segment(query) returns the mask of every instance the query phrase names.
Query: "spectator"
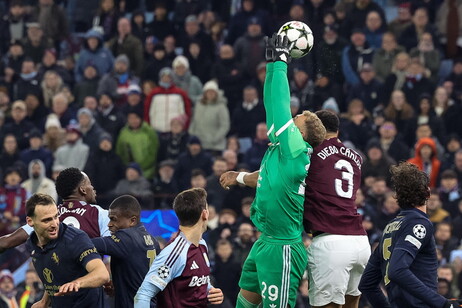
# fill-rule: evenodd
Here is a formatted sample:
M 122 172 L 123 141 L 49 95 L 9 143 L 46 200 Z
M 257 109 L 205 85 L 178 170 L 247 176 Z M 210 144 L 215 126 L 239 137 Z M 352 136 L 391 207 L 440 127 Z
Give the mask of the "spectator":
M 65 131 L 63 130 L 60 122 L 56 115 L 51 114 L 46 118 L 45 129 L 45 133 L 43 137 L 43 143 L 44 147 L 50 150 L 54 154 L 59 147 L 65 144 L 66 136 Z
M 396 217 L 400 210 L 399 206 L 396 200 L 393 192 L 387 192 L 385 196 L 385 199 L 383 205 L 378 212 L 378 214 L 375 223 L 379 229 L 379 230 L 383 230 L 385 228 L 389 221 Z
M 224 296 L 229 299 L 229 300 L 233 307 L 236 303 L 237 296 L 239 292 L 238 284 L 241 272 L 241 264 L 236 260 L 231 242 L 226 239 L 221 239 L 216 243 L 215 256 L 215 266 L 210 270 L 216 282 L 215 286 L 223 290 Z
M 162 43 L 158 43 L 153 47 L 152 58 L 150 56 L 142 75 L 144 80 L 149 80 L 153 81 L 157 84 L 159 81 L 159 73 L 162 68 L 171 66 L 171 62 L 166 56 L 166 51 L 164 46 Z
M 322 40 L 315 49 L 317 62 L 317 71 L 324 76 L 328 77 L 332 81 L 339 84 L 343 84 L 344 78 L 342 71 L 342 59 L 341 55 L 343 50 L 347 44 L 345 40 L 338 35 L 338 28 L 334 25 L 326 26 L 323 33 Z
M 395 57 L 400 53 L 404 51 L 403 47 L 398 45 L 396 39 L 395 35 L 391 32 L 385 32 L 382 37 L 381 46 L 375 50 L 372 62 L 374 69 L 376 73 L 376 77 L 379 81 L 384 82 L 388 76 L 392 73 L 393 62 L 395 61 Z
M 201 96 L 202 92 L 202 84 L 198 77 L 193 75 L 192 74 L 189 68 L 189 63 L 188 59 L 184 56 L 181 55 L 176 57 L 173 61 L 172 65 L 173 71 L 173 83 L 187 93 L 188 96 L 191 100 L 194 105 L 197 103 Z
M 420 36 L 418 45 L 410 50 L 410 58 L 418 58 L 421 63 L 425 68 L 425 72 L 424 75 L 434 84 L 438 84 L 439 78 L 438 74 L 440 67 L 440 51 L 436 49 L 433 43 L 432 34 L 427 31 Z
M 96 67 L 92 64 L 88 64 L 83 71 L 83 77 L 79 83 L 78 81 L 74 87 L 75 102 L 76 108 L 84 107 L 84 101 L 86 97 L 96 95 L 100 77 Z
M 174 173 L 176 162 L 170 159 L 161 161 L 158 165 L 158 176 L 155 177 L 153 181 L 154 203 L 155 207 L 161 209 L 171 209 L 173 202 L 174 198 L 178 192 L 178 187 L 176 182 L 174 178 Z M 209 209 L 210 211 L 210 204 Z
M 119 18 L 120 13 L 118 7 L 115 6 L 115 0 L 102 0 L 100 3 L 100 7 L 98 10 L 96 15 L 93 20 L 93 25 L 101 27 L 103 31 L 104 35 L 103 34 L 104 41 L 107 41 L 113 37 L 117 32 L 117 22 Z
M 206 189 L 207 187 L 207 183 L 206 176 L 203 170 L 199 169 L 193 169 L 191 172 L 190 187 L 188 188 L 201 188 Z M 211 194 L 207 194 L 207 201 L 211 203 L 209 200 L 213 199 L 213 197 Z
M 242 266 L 250 251 L 255 241 L 256 241 L 255 230 L 252 224 L 244 222 L 239 225 L 237 232 L 237 237 L 233 240 L 234 247 L 234 251 L 236 259 L 239 263 Z M 251 199 L 245 199 L 247 203 Z M 244 203 L 244 198 L 243 201 Z
M 120 54 L 115 60 L 114 64 L 114 68 L 111 72 L 104 75 L 100 81 L 98 86 L 97 95 L 102 95 L 100 94 L 106 93 L 110 94 L 115 100 L 116 106 L 122 106 L 126 104 L 128 88 L 132 84 L 139 84 L 139 79 L 130 72 L 130 59 L 124 54 Z
M 435 236 L 434 234 L 437 249 L 441 251 L 443 258 L 443 262 L 449 262 L 450 256 L 451 251 L 457 248 L 458 244 L 457 238 L 452 235 L 452 228 L 450 223 L 446 222 L 442 222 L 437 224 L 435 230 Z
M 177 49 L 175 37 L 171 35 L 167 35 L 169 36 L 166 36 L 163 42 L 166 52 L 166 57 L 171 63 L 176 58 L 177 54 Z
M 409 52 L 412 48 L 417 47 L 419 38 L 422 33 L 427 32 L 431 34 L 433 40 L 434 46 L 439 46 L 437 40 L 436 29 L 433 25 L 429 23 L 428 13 L 427 9 L 423 7 L 418 7 L 414 12 L 412 18 L 412 23 L 406 28 L 402 32 L 399 38 L 399 44 L 406 48 L 407 51 Z
M 77 115 L 79 125 L 79 129 L 82 136 L 82 140 L 85 144 L 89 146 L 90 152 L 95 151 L 99 146 L 99 142 L 101 135 L 105 132 L 96 121 L 92 112 L 92 111 L 86 108 L 79 108 Z
M 28 141 L 30 132 L 35 128 L 31 122 L 26 119 L 27 111 L 26 105 L 23 101 L 19 100 L 13 103 L 11 110 L 11 115 L 12 121 L 4 125 L 2 129 L 2 135 L 11 134 L 15 135 L 18 145 L 18 149 L 22 150 L 28 147 Z
M 4 56 L 2 60 L 2 65 L 5 70 L 5 73 L 15 78 L 17 73 L 21 70 L 22 63 L 26 57 L 24 53 L 23 45 L 20 40 L 14 40 L 10 43 L 8 52 Z
M 386 198 L 390 191 L 386 184 L 386 179 L 382 177 L 378 177 L 372 180 L 371 187 L 366 187 L 367 191 L 365 195 L 365 208 L 371 209 L 370 213 L 373 214 L 373 220 L 376 221 L 379 214 L 384 204 Z
M 225 139 L 230 127 L 230 119 L 228 109 L 226 105 L 227 101 L 222 92 L 215 81 L 211 80 L 206 83 L 203 88 L 203 92 L 202 96 L 195 106 L 193 115 L 189 129 L 189 133 L 198 137 L 202 142 L 203 149 L 212 153 L 219 153 L 225 149 Z
M 27 17 L 25 9 L 22 1 L 10 1 L 9 6 L 9 12 L 2 17 L 0 24 L 0 35 L 2 38 L 2 42 L 0 48 L 2 54 L 6 53 L 8 49 L 8 43 L 14 40 L 19 40 L 25 37 L 26 29 L 26 25 Z
M 252 145 L 245 154 L 244 158 L 244 162 L 248 165 L 250 170 L 259 170 L 261 161 L 268 147 L 269 141 L 267 134 L 268 129 L 267 128 L 266 123 L 259 123 L 256 127 L 255 137 L 253 140 Z
M 117 184 L 124 176 L 125 170 L 125 166 L 120 157 L 115 152 L 113 148 L 113 139 L 111 135 L 107 133 L 102 133 L 99 139 L 99 146 L 90 155 L 85 167 L 84 171 L 92 180 L 92 184 L 98 193 L 98 198 L 99 204 L 108 206 L 114 198 L 113 190 Z
M 432 189 L 431 192 L 430 196 L 427 202 L 427 213 L 429 216 L 430 221 L 435 225 L 443 221 L 450 221 L 451 218 L 449 213 L 445 210 L 442 207 L 442 203 L 439 196 L 438 191 L 437 189 Z
M 38 75 L 36 69 L 35 64 L 32 59 L 26 58 L 22 64 L 21 72 L 18 79 L 14 85 L 13 90 L 13 95 L 14 99 L 24 99 L 28 93 L 33 93 L 38 96 L 42 95 L 41 94 L 41 89 L 39 83 Z
M 220 88 L 224 90 L 224 94 L 228 101 L 228 108 L 231 115 L 240 98 L 240 93 L 242 93 L 243 85 L 243 71 L 236 59 L 233 47 L 230 45 L 221 45 L 218 58 L 213 65 L 211 71 L 211 77 L 217 80 Z
M 198 77 L 202 84 L 210 80 L 210 73 L 212 62 L 209 58 L 206 58 L 205 53 L 201 48 L 200 44 L 196 41 L 192 41 L 189 45 L 186 54 L 187 58 L 189 62 L 191 74 Z
M 376 11 L 370 11 L 367 15 L 365 25 L 365 30 L 366 40 L 371 48 L 377 49 L 381 47 L 382 43 L 382 36 L 386 29 L 383 25 L 385 21 L 380 14 Z
M 462 191 L 459 185 L 456 172 L 450 169 L 442 172 L 441 175 L 441 184 L 439 188 L 439 196 L 441 200 L 442 204 L 442 208 L 449 213 L 452 219 L 456 218 L 459 214 L 459 203 L 462 199 Z
M 144 97 L 143 92 L 142 94 L 141 89 L 138 85 L 134 84 L 129 86 L 127 96 L 127 104 L 120 109 L 119 109 L 125 116 L 127 113 L 127 111 L 132 109 L 135 110 L 141 114 L 145 113 L 144 112 L 144 108 L 143 101 L 142 97 Z M 152 91 L 151 89 L 148 94 Z
M 434 93 L 433 100 L 432 104 L 436 114 L 437 118 L 438 118 L 445 123 L 445 128 L 447 133 L 455 133 L 460 134 L 462 131 L 462 127 L 459 123 L 458 119 L 460 112 L 460 108 L 448 95 L 446 89 L 442 87 L 438 87 Z
M 149 34 L 153 35 L 156 38 L 161 41 L 165 39 L 166 36 L 175 34 L 173 23 L 169 20 L 168 15 L 168 11 L 165 3 L 161 2 L 156 2 L 154 10 L 154 17 L 153 21 L 148 24 L 147 27 L 149 30 Z
M 4 171 L 3 184 L 0 188 L 0 213 L 2 225 L 0 230 L 0 234 L 4 235 L 13 231 L 21 226 L 26 217 L 25 206 L 26 199 L 28 198 L 27 191 L 21 187 L 21 182 L 23 177 L 20 170 L 11 166 Z
M 219 212 L 221 210 L 223 201 L 226 191 L 221 185 L 219 180 L 221 175 L 228 170 L 227 162 L 223 157 L 219 156 L 214 159 L 212 167 L 213 173 L 206 178 L 206 183 L 207 191 L 210 201 L 209 199 L 211 205 L 212 203 Z
M 234 44 L 235 57 L 237 62 L 239 63 L 243 70 L 244 76 L 250 80 L 251 79 L 256 77 L 256 69 L 258 64 L 265 60 L 264 57 L 264 44 L 263 37 L 264 35 L 262 31 L 261 21 L 257 17 L 253 17 L 248 20 L 247 31 L 246 33 L 238 38 Z
M 160 144 L 158 157 L 159 161 L 167 160 L 168 159 L 176 161 L 178 157 L 181 153 L 185 152 L 187 148 L 187 142 L 189 139 L 189 135 L 187 131 L 185 131 L 186 120 L 186 116 L 179 116 L 172 119 L 170 123 L 170 133 L 160 134 Z
M 50 71 L 45 72 L 41 84 L 44 102 L 44 106 L 51 109 L 53 97 L 57 94 L 61 92 L 64 86 L 63 80 L 59 74 L 52 70 L 48 70 Z
M 212 39 L 209 34 L 203 31 L 200 26 L 196 15 L 190 15 L 186 17 L 184 25 L 184 31 L 179 37 L 179 42 L 181 42 L 181 46 L 183 49 L 184 53 L 188 54 L 189 45 L 193 42 L 197 42 L 204 54 L 204 57 L 210 61 L 214 59 L 215 54 L 215 50 L 214 45 Z
M 354 99 L 348 103 L 348 108 L 347 113 L 341 117 L 341 127 L 340 131 L 342 140 L 348 140 L 354 144 L 356 148 L 362 151 L 365 149 L 367 143 L 372 136 L 372 118 L 369 112 L 365 109 L 362 101 L 358 99 Z
M 342 71 L 346 81 L 349 86 L 353 86 L 360 83 L 359 73 L 364 63 L 371 63 L 373 55 L 373 49 L 369 47 L 363 30 L 357 28 L 352 31 L 350 39 L 350 43 L 343 49 L 342 54 Z M 364 0 L 369 1 L 371 0 Z
M 242 103 L 236 107 L 232 114 L 231 121 L 230 135 L 237 135 L 238 138 L 246 138 L 250 141 L 253 139 L 255 132 L 256 125 L 261 122 L 265 122 L 265 115 L 263 102 L 259 100 L 256 88 L 252 86 L 246 86 L 243 91 Z
M 399 52 L 395 57 L 393 61 L 393 65 L 391 69 L 391 73 L 386 77 L 383 90 L 384 95 L 383 96 L 383 101 L 388 102 L 390 98 L 392 91 L 397 90 L 402 90 L 407 78 L 407 71 L 409 67 L 410 63 L 410 59 L 409 55 L 405 52 Z
M 137 10 L 135 11 L 134 11 L 131 17 L 131 22 L 130 22 L 133 35 L 138 38 L 141 42 L 145 42 L 149 32 L 149 30 L 147 26 L 144 14 L 145 12 L 141 10 Z
M 462 238 L 462 201 L 460 201 L 458 205 L 458 207 L 459 211 L 457 216 L 452 220 L 452 224 L 454 236 L 458 239 L 459 243 Z
M 441 154 L 445 151 L 443 147 L 440 143 L 437 138 L 433 136 L 431 128 L 428 124 L 422 124 L 417 127 L 415 134 L 416 138 L 417 141 L 422 138 L 431 138 L 435 143 L 438 155 L 438 159 L 442 160 L 440 159 L 444 156 Z M 415 145 L 416 144 L 412 145 L 415 146 Z
M 54 0 L 38 0 L 38 6 L 34 8 L 31 14 L 31 20 L 39 22 L 41 27 L 43 30 L 45 35 L 53 40 L 55 47 L 59 47 L 59 43 L 67 37 L 68 33 L 68 25 L 64 11 L 62 7 L 54 3 Z
M 174 118 L 180 116 L 185 116 L 188 121 L 191 115 L 191 103 L 186 92 L 176 86 L 173 82 L 173 71 L 169 68 L 163 68 L 159 73 L 159 86 L 153 89 L 150 94 L 146 97 L 144 107 L 144 120 L 148 123 L 159 133 L 168 133 L 170 130 L 170 121 Z M 185 128 L 188 126 L 186 121 Z
M 424 93 L 432 93 L 434 88 L 433 84 L 431 83 L 429 79 L 424 76 L 425 69 L 421 63 L 417 60 L 413 60 L 407 69 L 406 80 L 403 85 L 401 89 L 405 94 L 407 101 L 411 104 L 414 109 L 418 109 L 418 101 L 420 96 Z
M 301 68 L 296 68 L 293 72 L 293 79 L 290 83 L 290 92 L 299 99 L 300 103 L 302 107 L 301 108 L 313 111 L 319 108 L 320 106 L 315 105 L 314 96 L 314 82 L 310 78 L 307 71 Z
M 392 32 L 396 38 L 400 37 L 404 29 L 406 29 L 412 22 L 411 7 L 410 2 L 403 2 L 398 5 L 398 14 L 396 18 L 389 23 L 388 27 L 390 32 Z
M 401 136 L 399 135 L 394 122 L 389 121 L 385 121 L 379 128 L 379 138 L 372 140 L 379 141 L 384 152 L 394 160 L 394 161 L 399 162 L 403 160 L 408 160 L 410 151 L 406 144 L 401 140 Z
M 461 54 L 461 46 L 457 45 L 458 34 L 460 35 L 462 32 L 462 3 L 456 1 L 455 3 L 451 1 L 447 0 L 441 3 L 437 12 L 435 23 L 439 34 L 439 38 L 440 42 L 444 45 L 445 49 L 445 55 L 449 58 L 455 58 L 456 56 Z M 453 20 L 457 20 L 458 24 L 450 24 Z M 457 19 L 453 19 L 454 17 L 454 12 Z
M 74 124 L 66 126 L 66 143 L 58 148 L 55 153 L 55 160 L 53 166 L 53 170 L 56 166 L 60 166 L 66 168 L 74 167 L 83 170 L 87 162 L 89 154 L 89 149 L 88 145 L 84 144 L 82 140 L 82 134 L 76 125 Z
M 42 298 L 44 293 L 44 289 L 39 277 L 35 269 L 27 269 L 25 275 L 25 281 L 17 286 L 18 291 L 16 297 L 19 300 L 21 305 L 19 307 L 23 308 L 31 308 L 31 306 Z M 23 303 L 26 306 L 21 306 Z
M 39 80 L 42 80 L 46 72 L 51 70 L 56 72 L 62 79 L 65 84 L 70 85 L 74 85 L 74 78 L 73 73 L 68 72 L 63 66 L 57 64 L 57 56 L 58 58 L 57 50 L 53 48 L 49 48 L 51 49 L 46 49 L 43 55 L 42 61 L 40 64 L 38 71 L 38 76 Z
M 27 36 L 23 40 L 24 48 L 24 52 L 27 57 L 32 59 L 35 64 L 41 63 L 45 50 L 50 48 L 54 45 L 50 38 L 44 36 L 43 30 L 38 22 L 30 22 L 25 25 L 27 25 Z
M 351 101 L 353 99 L 360 99 L 364 104 L 365 109 L 371 113 L 377 105 L 382 102 L 381 94 L 382 92 L 382 83 L 378 81 L 375 77 L 375 72 L 372 65 L 369 63 L 364 63 L 361 68 L 359 72 L 359 76 L 360 78 L 359 82 L 351 87 L 347 100 L 347 101 Z
M 99 101 L 97 113 L 95 119 L 99 126 L 106 132 L 110 134 L 113 140 L 117 140 L 120 130 L 122 129 L 126 122 L 125 116 L 120 112 L 118 107 L 114 106 L 112 97 L 108 94 L 103 94 L 99 97 Z M 133 96 L 132 92 L 129 96 Z M 132 88 L 137 85 L 133 85 L 132 87 Z
M 144 176 L 148 179 L 152 179 L 155 173 L 155 170 L 159 145 L 158 136 L 156 132 L 142 119 L 142 115 L 133 110 L 130 110 L 127 115 L 127 123 L 120 132 L 116 145 L 116 152 L 125 164 L 128 164 L 134 162 L 138 163 Z
M 429 176 L 430 180 L 429 187 L 431 188 L 435 188 L 437 184 L 437 180 L 439 176 L 440 169 L 441 163 L 437 157 L 437 152 L 436 145 L 433 139 L 429 138 L 422 138 L 417 141 L 415 148 L 415 153 L 414 157 L 410 158 L 408 161 L 416 166 L 423 171 Z
M 33 124 L 33 126 L 43 132 L 45 127 L 46 118 L 50 112 L 49 108 L 47 108 L 41 103 L 39 99 L 36 95 L 31 93 L 27 95 L 24 101 L 26 105 L 27 113 L 26 119 Z
M 130 21 L 126 18 L 120 18 L 117 23 L 118 35 L 110 40 L 109 40 L 107 44 L 109 49 L 115 57 L 122 55 L 126 55 L 136 76 L 140 76 L 142 72 L 143 68 L 143 46 L 140 40 L 135 36 L 131 32 L 131 28 Z
M 454 93 L 455 98 L 460 102 L 462 98 L 462 90 L 458 90 L 462 88 L 462 57 L 454 60 L 454 65 L 453 63 L 452 71 L 446 80 L 451 82 L 453 83 Z
M 51 196 L 55 201 L 58 200 L 58 196 L 56 192 L 54 181 L 47 177 L 45 173 L 46 172 L 46 168 L 43 162 L 39 159 L 33 159 L 28 165 L 28 174 L 29 178 L 20 185 L 27 191 L 28 195 L 31 195 L 37 193 L 41 193 L 46 194 Z M 51 169 L 50 172 L 51 175 Z
M 365 149 L 366 158 L 362 166 L 362 178 L 364 185 L 368 187 L 372 185 L 376 178 L 385 178 L 387 183 L 390 183 L 390 177 L 389 168 L 393 165 L 397 163 L 387 155 L 383 150 L 379 142 L 372 141 L 367 144 L 367 146 Z
M 44 171 L 47 175 L 51 175 L 51 170 L 53 162 L 53 156 L 50 150 L 43 147 L 43 140 L 42 133 L 35 129 L 30 132 L 29 137 L 29 146 L 26 150 L 21 151 L 20 156 L 21 161 L 27 166 L 28 166 L 30 162 L 37 159 L 41 161 L 44 166 Z
M 384 12 L 380 6 L 375 2 L 371 0 L 360 0 L 354 2 L 353 6 L 346 16 L 345 21 L 342 27 L 346 27 L 344 30 L 347 36 L 354 32 L 352 29 L 359 28 L 364 28 L 366 24 L 366 20 L 368 15 L 370 11 L 376 11 L 380 16 L 382 21 L 386 20 Z M 381 26 L 382 30 L 386 28 L 386 25 L 384 22 Z
M 69 101 L 66 95 L 65 96 L 62 92 L 57 94 L 53 97 L 52 104 L 52 111 L 54 115 L 58 118 L 62 127 L 65 127 L 71 123 L 71 122 L 76 121 L 76 116 L 75 112 L 69 105 Z
M 120 180 L 115 188 L 114 193 L 117 195 L 129 194 L 137 198 L 140 202 L 142 209 L 152 209 L 154 205 L 152 204 L 153 198 L 153 194 L 150 189 L 150 185 L 147 179 L 143 175 L 140 165 L 137 163 L 130 163 L 127 167 L 125 173 L 125 178 Z
M 17 292 L 16 292 L 13 275 L 8 269 L 5 269 L 0 272 L 0 306 L 3 307 L 10 308 L 19 307 L 18 303 L 15 297 Z
M 224 151 L 223 152 L 223 157 L 226 161 L 228 170 L 237 170 L 238 158 L 236 151 L 228 149 Z
M 226 239 L 230 240 L 232 236 L 234 236 L 236 229 L 236 220 L 237 214 L 232 210 L 228 209 L 224 209 L 219 212 L 219 222 L 218 227 L 213 230 L 209 233 L 209 237 L 208 242 L 210 246 L 215 246 L 219 239 Z
M 202 149 L 201 142 L 199 138 L 195 136 L 190 136 L 187 146 L 187 150 L 179 155 L 177 165 L 176 165 L 174 178 L 178 184 L 180 191 L 189 188 L 191 177 L 191 173 L 193 169 L 200 169 L 204 171 L 206 176 L 210 175 L 212 170 L 211 171 L 212 161 L 211 156 Z
M 412 106 L 407 102 L 404 93 L 400 90 L 394 90 L 391 95 L 390 101 L 384 110 L 385 119 L 394 122 L 398 131 L 401 132 L 405 132 L 408 124 L 410 120 L 414 115 L 414 111 Z
M 4 136 L 3 141 L 3 145 L 2 150 L 0 156 L 0 165 L 3 173 L 7 168 L 16 165 L 20 160 L 18 146 L 16 138 L 13 134 L 8 134 Z
M 114 62 L 114 58 L 111 52 L 104 45 L 103 36 L 100 31 L 94 29 L 90 29 L 85 35 L 85 39 L 82 50 L 80 52 L 75 68 L 75 79 L 78 83 L 84 79 L 84 74 L 85 70 L 89 65 L 93 66 L 96 70 L 97 75 L 102 76 L 106 74 L 111 72 Z
M 462 145 L 459 136 L 456 134 L 451 134 L 446 138 L 442 140 L 447 140 L 445 144 L 445 149 L 442 161 L 442 170 L 451 169 L 454 167 L 455 153 L 462 148 Z

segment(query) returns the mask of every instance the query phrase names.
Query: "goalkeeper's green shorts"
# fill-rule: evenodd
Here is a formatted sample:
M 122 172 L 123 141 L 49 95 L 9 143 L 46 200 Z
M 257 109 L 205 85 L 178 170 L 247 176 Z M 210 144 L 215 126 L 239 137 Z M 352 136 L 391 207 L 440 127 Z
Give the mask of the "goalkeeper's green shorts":
M 259 239 L 255 242 L 244 264 L 239 284 L 240 288 L 249 291 L 260 294 L 262 298 L 263 307 L 280 308 L 295 307 L 297 292 L 299 285 L 307 266 L 307 253 L 301 238 L 293 241 L 287 241 L 273 240 L 261 235 Z

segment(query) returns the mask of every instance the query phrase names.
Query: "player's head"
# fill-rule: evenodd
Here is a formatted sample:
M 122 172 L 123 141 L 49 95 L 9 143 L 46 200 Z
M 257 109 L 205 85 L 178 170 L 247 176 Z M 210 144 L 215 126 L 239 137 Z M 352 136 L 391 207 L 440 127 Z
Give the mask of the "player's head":
M 179 220 L 180 226 L 191 227 L 195 226 L 197 224 L 202 224 L 203 228 L 202 230 L 205 231 L 209 215 L 208 210 L 207 199 L 207 194 L 205 190 L 201 188 L 193 188 L 184 191 L 178 194 L 174 200 L 173 204 L 173 208 Z
M 108 212 L 109 220 L 108 227 L 112 234 L 121 229 L 129 228 L 135 226 L 140 223 L 140 219 L 141 207 L 137 199 L 132 196 L 128 195 L 123 195 L 113 200 L 109 207 L 109 214 Z
M 392 184 L 398 204 L 403 209 L 407 209 L 417 207 L 424 205 L 430 196 L 429 181 L 428 175 L 424 172 L 419 170 L 416 166 L 407 162 L 402 162 L 397 165 L 393 165 L 390 169 L 392 176 Z
M 56 180 L 56 190 L 58 195 L 64 200 L 74 198 L 81 201 L 85 201 L 89 203 L 96 203 L 96 192 L 93 187 L 90 180 L 87 175 L 83 172 L 76 168 L 71 167 L 66 169 L 62 170 Z
M 302 135 L 304 140 L 307 142 L 314 148 L 321 143 L 325 138 L 326 130 L 321 121 L 317 116 L 317 115 L 309 111 L 305 111 L 301 114 L 297 115 L 294 119 L 294 123 L 299 129 Z
M 321 121 L 325 128 L 327 133 L 338 133 L 339 129 L 339 119 L 337 115 L 333 112 L 329 110 L 320 110 L 315 113 Z
M 45 194 L 37 193 L 29 198 L 26 203 L 26 220 L 28 225 L 34 228 L 34 230 L 39 240 L 39 244 L 45 244 L 52 240 L 58 238 L 59 228 L 58 210 L 55 202 L 51 196 Z

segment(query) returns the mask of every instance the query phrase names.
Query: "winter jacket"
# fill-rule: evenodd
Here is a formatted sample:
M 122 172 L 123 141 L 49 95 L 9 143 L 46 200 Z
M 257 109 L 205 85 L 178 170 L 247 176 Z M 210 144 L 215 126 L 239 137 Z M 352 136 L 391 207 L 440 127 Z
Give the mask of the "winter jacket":
M 185 114 L 189 120 L 191 116 L 191 103 L 185 91 L 174 85 L 173 85 L 168 88 L 156 87 L 145 99 L 144 119 L 148 123 L 157 131 L 163 133 L 170 132 L 170 121 L 174 118 Z
M 119 44 L 119 37 L 117 36 L 111 39 L 107 44 L 109 49 L 115 57 L 124 54 L 128 57 L 130 62 L 130 66 L 137 76 L 141 76 L 143 69 L 143 64 L 144 60 L 143 53 L 143 44 L 135 35 L 129 34 L 124 38 L 123 43 Z
M 431 147 L 433 152 L 431 159 L 431 171 L 428 175 L 430 179 L 430 184 L 428 185 L 432 188 L 435 188 L 437 184 L 437 181 L 439 174 L 441 162 L 437 159 L 437 152 L 436 145 L 433 139 L 429 138 L 422 138 L 417 141 L 415 152 L 415 156 L 407 161 L 417 166 L 420 170 L 425 171 L 424 167 L 424 163 L 422 159 L 420 151 L 425 144 Z
M 83 143 L 82 139 L 78 139 L 73 145 L 68 143 L 58 148 L 55 154 L 55 159 L 54 166 L 62 166 L 66 168 L 73 167 L 80 168 L 82 171 L 85 166 L 89 155 L 89 146 Z
M 364 63 L 372 63 L 372 59 L 374 50 L 365 46 L 366 47 L 357 48 L 353 45 L 349 45 L 345 47 L 342 53 L 342 69 L 346 82 L 350 85 L 355 85 L 360 83 L 359 72 L 361 68 Z
M 102 34 L 98 31 L 94 30 L 90 30 L 86 33 L 85 38 L 86 40 L 91 37 L 95 37 L 98 39 L 99 43 L 98 47 L 94 50 L 90 50 L 86 41 L 85 40 L 84 47 L 79 54 L 77 62 L 75 66 L 75 80 L 78 82 L 82 81 L 85 68 L 89 65 L 92 65 L 96 67 L 98 75 L 102 76 L 112 70 L 114 62 L 114 58 L 110 50 L 104 47 Z
M 154 176 L 155 170 L 155 166 L 157 159 L 157 154 L 159 146 L 158 135 L 146 122 L 143 122 L 140 128 L 136 130 L 132 129 L 127 125 L 121 130 L 116 144 L 116 152 L 125 164 L 132 162 L 137 162 L 140 166 L 143 172 L 143 175 L 150 180 Z
M 202 94 L 202 90 L 203 86 L 201 82 L 197 76 L 192 75 L 190 71 L 187 71 L 184 76 L 179 76 L 175 74 L 173 74 L 173 81 L 175 85 L 185 91 L 191 100 L 193 104 L 196 104 L 199 100 Z
M 116 154 L 114 150 L 104 151 L 99 148 L 92 153 L 91 153 L 84 170 L 88 177 L 92 179 L 92 184 L 97 192 L 105 194 L 114 189 L 117 184 L 117 182 L 123 178 L 125 174 L 125 166 L 120 157 Z
M 29 148 L 24 150 L 20 153 L 20 157 L 21 161 L 23 161 L 25 165 L 29 166 L 30 162 L 34 160 L 40 160 L 40 162 L 44 165 L 43 170 L 45 175 L 45 173 L 51 176 L 51 172 L 53 161 L 53 156 L 50 150 L 46 149 L 43 146 L 36 150 L 32 149 Z
M 41 193 L 49 195 L 57 202 L 58 196 L 56 190 L 54 181 L 46 177 L 45 172 L 45 166 L 40 159 L 32 160 L 28 165 L 28 169 L 29 179 L 23 182 L 21 186 L 31 195 L 35 193 Z M 36 164 L 41 165 L 41 173 L 38 179 L 34 179 L 32 176 L 32 166 Z M 36 190 L 32 190 L 37 184 Z
M 396 55 L 405 49 L 401 46 L 396 46 L 398 47 L 390 52 L 385 51 L 383 48 L 376 49 L 373 57 L 372 64 L 374 68 L 375 74 L 376 72 L 376 77 L 379 81 L 384 82 L 387 77 L 391 72 L 393 66 L 394 60 Z

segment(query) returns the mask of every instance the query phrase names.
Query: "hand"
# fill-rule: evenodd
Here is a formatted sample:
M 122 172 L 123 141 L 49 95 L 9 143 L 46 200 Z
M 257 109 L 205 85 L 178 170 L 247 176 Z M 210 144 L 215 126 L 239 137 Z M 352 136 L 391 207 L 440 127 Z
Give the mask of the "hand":
M 115 294 L 113 283 L 111 279 L 110 281 L 103 285 L 104 292 L 109 296 L 114 298 Z
M 290 53 L 291 46 L 289 46 L 288 36 L 277 35 L 277 38 L 274 44 L 275 44 L 274 51 L 274 61 L 282 61 L 288 64 L 291 60 Z
M 265 47 L 265 55 L 266 61 L 271 62 L 275 61 L 274 60 L 275 54 L 275 43 L 277 39 L 277 35 L 275 32 L 270 39 L 268 36 L 266 36 L 264 37 Z
M 70 282 L 63 285 L 59 288 L 59 292 L 55 293 L 54 296 L 60 296 L 67 295 L 71 293 L 78 292 L 80 288 L 80 283 L 76 281 L 72 281 L 74 282 Z
M 462 307 L 462 301 L 460 300 L 455 299 L 452 299 L 448 300 L 443 308 L 451 308 Z
M 32 305 L 31 308 L 47 308 L 48 306 L 48 304 L 47 303 L 42 301 L 43 300 L 41 300 L 37 302 Z
M 222 290 L 218 288 L 211 288 L 208 294 L 208 299 L 211 305 L 212 304 L 220 304 L 223 302 L 224 298 L 224 296 Z
M 229 186 L 237 185 L 238 184 L 237 180 L 236 180 L 239 173 L 234 171 L 227 171 L 220 176 L 220 181 L 219 179 L 221 186 L 225 189 L 229 189 Z

